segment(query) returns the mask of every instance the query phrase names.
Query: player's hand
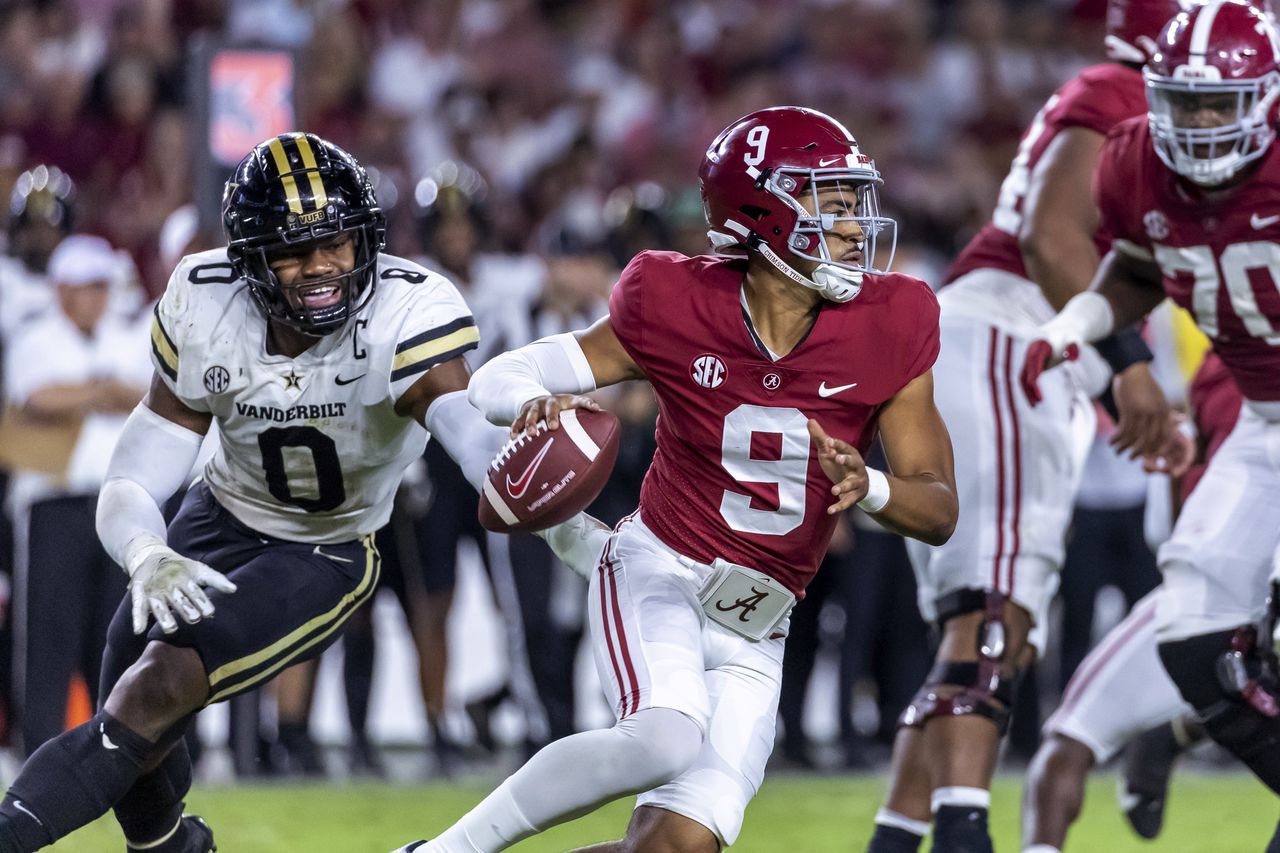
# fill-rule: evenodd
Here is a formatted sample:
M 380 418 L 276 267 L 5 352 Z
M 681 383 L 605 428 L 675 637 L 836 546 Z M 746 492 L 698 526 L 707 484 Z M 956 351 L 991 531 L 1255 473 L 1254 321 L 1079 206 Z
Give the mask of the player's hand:
M 1170 446 L 1172 429 L 1170 416 L 1171 410 L 1166 397 L 1151 372 L 1149 364 L 1142 362 L 1130 366 L 1116 376 L 1113 381 L 1113 394 L 1119 416 L 1117 431 L 1109 441 L 1119 453 L 1128 453 L 1129 458 L 1134 459 L 1144 456 L 1158 456 Z
M 815 419 L 809 419 L 808 424 L 809 433 L 818 450 L 818 459 L 823 471 L 833 483 L 832 494 L 836 496 L 836 502 L 828 507 L 827 514 L 836 514 L 852 507 L 866 496 L 868 489 L 868 481 L 865 463 L 857 449 L 842 440 L 828 436 Z
M 1046 371 L 1065 361 L 1075 361 L 1079 354 L 1079 347 L 1073 343 L 1060 352 L 1056 352 L 1052 344 L 1046 339 L 1036 339 L 1028 345 L 1020 376 L 1020 383 L 1030 403 L 1033 407 L 1043 400 L 1043 395 L 1038 386 L 1039 377 Z
M 559 413 L 567 409 L 581 408 L 593 411 L 602 411 L 600 405 L 594 400 L 584 395 L 559 394 L 535 398 L 524 403 L 511 425 L 510 433 L 513 438 L 519 436 L 522 432 L 531 436 L 536 433 L 538 422 L 545 420 L 550 430 L 559 428 Z
M 159 540 L 141 544 L 130 556 L 129 566 L 133 629 L 135 634 L 141 634 L 147 629 L 148 615 L 153 616 L 166 634 L 177 631 L 175 612 L 190 625 L 214 614 L 214 607 L 203 588 L 207 586 L 225 593 L 235 593 L 236 585 L 225 576 L 201 562 L 181 556 Z
M 1162 473 L 1174 478 L 1181 477 L 1188 470 L 1195 460 L 1197 452 L 1196 444 L 1191 430 L 1184 428 L 1187 421 L 1186 415 L 1173 411 L 1170 415 L 1170 431 L 1168 444 L 1156 454 L 1145 456 L 1143 460 L 1144 470 L 1148 473 Z

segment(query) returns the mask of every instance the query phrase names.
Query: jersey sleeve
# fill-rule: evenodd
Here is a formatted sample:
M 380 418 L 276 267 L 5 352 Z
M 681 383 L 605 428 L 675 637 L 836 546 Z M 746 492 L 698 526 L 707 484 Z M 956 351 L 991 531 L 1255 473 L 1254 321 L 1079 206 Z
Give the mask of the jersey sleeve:
M 1146 112 L 1145 92 L 1140 72 L 1113 63 L 1088 69 L 1060 90 L 1060 100 L 1051 119 L 1061 128 L 1080 127 L 1105 135 L 1118 124 L 1132 117 Z
M 904 386 L 930 370 L 936 361 L 940 352 L 940 328 L 939 324 L 940 310 L 937 298 L 924 282 L 915 281 L 920 291 L 917 299 L 918 303 L 913 315 L 920 331 L 918 336 L 914 354 L 907 372 Z
M 207 403 L 200 398 L 191 396 L 188 392 L 190 383 L 181 381 L 183 362 L 184 340 L 197 312 L 197 307 L 193 304 L 194 294 L 189 278 L 191 262 L 185 257 L 175 269 L 169 280 L 164 293 L 153 309 L 150 332 L 151 360 L 156 374 L 183 404 L 198 411 L 209 411 Z
M 1095 203 L 1099 211 L 1099 231 L 1111 236 L 1113 249 L 1146 260 L 1151 260 L 1153 256 L 1149 238 L 1142 227 L 1141 216 L 1135 212 L 1141 204 L 1141 189 L 1134 191 L 1140 179 L 1135 174 L 1126 174 L 1129 170 L 1126 164 L 1136 160 L 1131 155 L 1134 142 L 1128 127 L 1123 125 L 1109 133 L 1100 152 L 1093 180 L 1093 192 Z
M 611 293 L 609 305 L 609 323 L 620 343 L 637 364 L 642 364 L 646 353 L 644 300 L 643 295 L 644 268 L 648 253 L 642 252 L 629 262 L 622 272 Z
M 393 397 L 397 399 L 428 370 L 478 348 L 480 334 L 470 309 L 458 290 L 447 280 L 436 274 L 428 274 L 424 283 L 408 286 L 409 295 L 402 307 L 402 320 L 393 353 L 390 378 Z

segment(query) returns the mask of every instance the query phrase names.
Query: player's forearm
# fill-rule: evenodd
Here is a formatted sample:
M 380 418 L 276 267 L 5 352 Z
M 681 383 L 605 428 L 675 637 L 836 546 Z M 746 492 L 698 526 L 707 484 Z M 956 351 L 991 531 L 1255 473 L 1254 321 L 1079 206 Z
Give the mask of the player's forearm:
M 467 391 L 455 391 L 436 398 L 426 410 L 425 427 L 459 466 L 467 482 L 479 492 L 483 486 L 487 468 L 509 438 L 508 430 L 487 421 L 479 410 L 469 403 Z
M 493 423 L 507 425 L 515 419 L 524 403 L 536 398 L 558 393 L 579 394 L 596 389 L 596 382 L 589 362 L 573 336 L 565 334 L 548 337 L 496 357 L 475 372 L 468 386 L 468 398 L 471 404 Z
M 954 488 L 942 479 L 930 474 L 922 474 L 902 477 L 886 474 L 889 484 L 890 495 L 888 503 L 880 511 L 868 514 L 891 532 L 917 539 L 930 545 L 937 546 L 944 544 L 954 531 L 958 516 L 958 502 Z
M 143 546 L 164 541 L 165 526 L 160 506 L 185 485 L 198 454 L 203 436 L 159 416 L 144 405 L 139 405 L 130 416 L 113 452 L 97 505 L 96 528 L 105 550 L 119 564 L 130 571 L 137 551 Z

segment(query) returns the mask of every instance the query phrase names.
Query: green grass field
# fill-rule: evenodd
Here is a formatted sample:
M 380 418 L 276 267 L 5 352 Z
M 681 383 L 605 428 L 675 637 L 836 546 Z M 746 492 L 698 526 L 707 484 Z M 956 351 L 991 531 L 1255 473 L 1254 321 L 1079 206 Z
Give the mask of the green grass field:
M 487 792 L 477 785 L 396 787 L 369 784 L 345 786 L 244 786 L 197 789 L 189 799 L 189 809 L 206 817 L 215 829 L 221 853 L 385 853 L 403 842 L 439 831 Z M 1074 853 L 1125 853 L 1129 851 L 1166 851 L 1180 853 L 1259 853 L 1266 845 L 1279 811 L 1274 798 L 1249 776 L 1183 774 L 1176 779 L 1164 835 L 1154 843 L 1141 842 L 1127 828 L 1115 807 L 1113 776 L 1106 774 L 1093 778 L 1084 816 L 1074 829 L 1068 849 Z M 750 808 L 735 853 L 861 853 L 884 785 L 880 777 L 777 777 L 768 780 Z M 621 835 L 629 813 L 629 802 L 618 802 L 596 813 L 514 847 L 520 853 L 549 853 Z M 993 809 L 997 851 L 1018 851 L 1017 818 L 1020 780 L 1011 776 L 998 782 Z M 56 853 L 116 853 L 125 849 L 119 832 L 109 817 L 52 847 Z

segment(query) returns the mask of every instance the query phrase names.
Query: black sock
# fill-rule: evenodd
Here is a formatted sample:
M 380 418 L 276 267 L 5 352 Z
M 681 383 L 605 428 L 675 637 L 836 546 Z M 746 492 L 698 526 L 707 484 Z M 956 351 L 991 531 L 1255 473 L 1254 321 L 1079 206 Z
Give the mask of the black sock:
M 87 722 L 44 744 L 28 759 L 0 806 L 0 853 L 28 853 L 48 845 L 105 814 L 132 786 L 154 745 L 122 724 L 104 710 Z
M 126 794 L 115 804 L 114 812 L 127 841 L 137 844 L 152 843 L 170 833 L 180 820 L 184 807 L 184 798 L 190 788 L 192 779 L 192 764 L 185 740 L 180 739 L 156 768 L 138 778 Z
M 866 849 L 866 853 L 917 853 L 923 837 L 902 828 L 877 824 L 873 835 Z
M 978 806 L 942 805 L 936 811 L 934 817 L 934 839 L 932 849 L 933 853 L 993 853 L 993 847 L 988 828 L 988 809 Z

